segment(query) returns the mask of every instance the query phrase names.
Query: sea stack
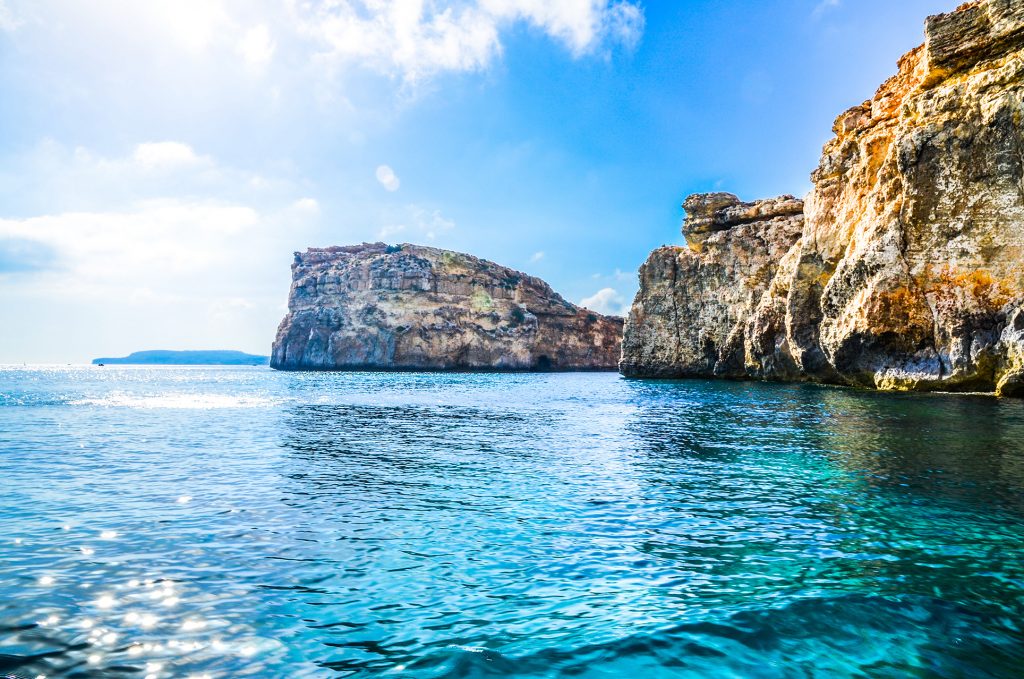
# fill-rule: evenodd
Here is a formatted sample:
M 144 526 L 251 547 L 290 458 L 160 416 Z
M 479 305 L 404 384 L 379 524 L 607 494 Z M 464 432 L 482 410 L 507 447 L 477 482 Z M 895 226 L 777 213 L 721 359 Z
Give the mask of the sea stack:
M 814 186 L 800 212 L 791 198 L 745 204 L 725 193 L 687 199 L 686 247 L 657 249 L 641 270 L 641 287 L 626 324 L 621 370 L 627 375 L 661 377 L 694 376 L 818 381 L 884 389 L 983 391 L 1015 396 L 1024 392 L 1024 4 L 1015 0 L 978 0 L 926 21 L 926 43 L 901 59 L 898 74 L 881 86 L 874 98 L 840 115 L 812 180 Z
M 600 315 L 569 303 L 539 279 L 470 255 L 425 246 L 376 243 L 345 247 L 313 248 L 294 256 L 288 313 L 280 326 L 272 350 L 271 367 L 288 370 L 583 371 L 617 370 L 623 319 Z

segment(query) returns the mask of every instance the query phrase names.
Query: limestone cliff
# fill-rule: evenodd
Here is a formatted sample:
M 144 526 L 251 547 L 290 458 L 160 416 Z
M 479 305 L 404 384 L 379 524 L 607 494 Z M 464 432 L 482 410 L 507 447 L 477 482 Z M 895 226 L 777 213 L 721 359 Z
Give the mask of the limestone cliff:
M 979 0 L 926 21 L 926 43 L 901 59 L 898 74 L 881 87 L 874 98 L 838 117 L 807 197 L 801 227 L 796 216 L 768 218 L 778 201 L 741 204 L 733 197 L 716 194 L 687 200 L 687 248 L 657 250 L 641 271 L 641 289 L 626 325 L 621 370 L 630 375 L 673 376 L 695 375 L 815 380 L 887 389 L 996 391 L 1008 395 L 1024 392 L 1024 29 L 1024 3 L 1014 0 Z
M 615 370 L 619 358 L 622 319 L 603 316 L 570 304 L 539 279 L 475 257 L 429 247 L 377 243 L 358 246 L 312 249 L 295 255 L 288 313 L 280 326 L 273 347 L 271 365 L 281 370 Z
M 626 374 L 664 377 L 695 376 L 742 377 L 748 375 L 748 358 L 757 355 L 748 347 L 754 336 L 750 321 L 776 275 L 780 260 L 799 238 L 803 227 L 803 202 L 789 196 L 747 204 L 727 193 L 690 196 L 685 205 L 688 217 L 683 229 L 690 247 L 666 247 L 656 250 L 640 270 L 641 290 L 633 306 L 624 339 L 621 369 Z

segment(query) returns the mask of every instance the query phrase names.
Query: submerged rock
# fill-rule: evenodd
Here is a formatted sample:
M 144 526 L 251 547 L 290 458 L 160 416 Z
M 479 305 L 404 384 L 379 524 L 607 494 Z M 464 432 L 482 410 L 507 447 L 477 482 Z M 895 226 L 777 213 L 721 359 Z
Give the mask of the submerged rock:
M 569 303 L 539 279 L 470 255 L 417 245 L 390 246 L 380 243 L 356 246 L 313 249 L 295 255 L 288 313 L 280 326 L 273 347 L 271 366 L 282 370 L 615 370 L 619 359 L 622 319 L 600 315 Z
M 778 214 L 775 201 L 743 204 L 720 193 L 687 199 L 687 248 L 657 249 L 641 271 L 641 288 L 626 325 L 622 369 L 629 375 L 670 376 L 692 375 L 815 380 L 887 389 L 1021 392 L 1024 387 L 1024 73 L 1024 4 L 1008 0 L 979 0 L 926 21 L 926 44 L 901 59 L 898 74 L 883 85 L 872 99 L 842 114 L 834 125 L 835 138 L 826 145 L 798 227 L 796 213 Z

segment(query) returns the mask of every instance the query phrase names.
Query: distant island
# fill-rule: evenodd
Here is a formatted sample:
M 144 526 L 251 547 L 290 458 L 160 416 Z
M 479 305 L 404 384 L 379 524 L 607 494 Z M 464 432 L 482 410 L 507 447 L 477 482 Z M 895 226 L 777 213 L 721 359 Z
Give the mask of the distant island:
M 184 351 L 162 350 L 150 350 L 134 352 L 125 357 L 115 358 L 94 358 L 91 364 L 98 365 L 230 365 L 259 366 L 269 364 L 269 356 L 259 356 L 231 350 L 188 350 Z

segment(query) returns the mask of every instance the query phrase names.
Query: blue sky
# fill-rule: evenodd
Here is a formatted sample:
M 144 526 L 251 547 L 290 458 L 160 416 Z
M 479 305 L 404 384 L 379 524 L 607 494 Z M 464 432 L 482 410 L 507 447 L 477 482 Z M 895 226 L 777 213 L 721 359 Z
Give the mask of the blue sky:
M 61 2 L 46 0 L 0 0 L 0 199 L 0 362 L 75 362 L 148 348 L 234 348 L 266 354 L 285 307 L 293 250 L 366 241 L 413 242 L 466 251 L 544 278 L 566 297 L 604 311 L 622 312 L 636 290 L 636 270 L 653 247 L 680 241 L 681 200 L 693 191 L 726 190 L 751 199 L 788 193 L 803 195 L 835 116 L 865 99 L 893 72 L 898 57 L 922 41 L 924 16 L 953 9 L 957 0 L 677 0 L 669 3 L 637 0 L 181 0 Z

